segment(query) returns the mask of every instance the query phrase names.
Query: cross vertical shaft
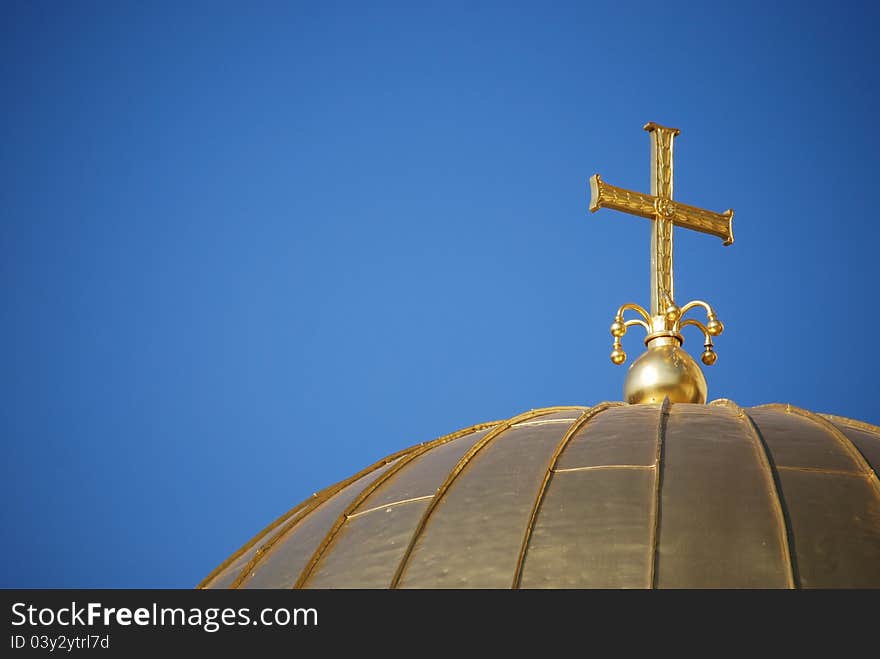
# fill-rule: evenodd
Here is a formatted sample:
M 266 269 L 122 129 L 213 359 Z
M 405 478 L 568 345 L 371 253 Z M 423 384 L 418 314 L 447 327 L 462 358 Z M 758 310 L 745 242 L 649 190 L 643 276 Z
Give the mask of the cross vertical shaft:
M 680 133 L 679 129 L 663 127 L 652 122 L 645 125 L 644 129 L 651 133 L 651 195 L 656 198 L 656 215 L 652 223 L 651 244 L 651 297 L 650 310 L 652 317 L 662 314 L 668 305 L 674 303 L 673 264 L 673 222 L 674 206 L 670 203 L 673 196 L 673 139 Z

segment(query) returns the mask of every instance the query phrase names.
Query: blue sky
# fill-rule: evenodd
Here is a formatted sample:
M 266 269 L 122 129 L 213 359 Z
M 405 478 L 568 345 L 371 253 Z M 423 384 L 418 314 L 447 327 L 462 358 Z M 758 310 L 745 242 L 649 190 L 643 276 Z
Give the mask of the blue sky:
M 647 120 L 677 127 L 675 197 L 688 204 L 736 212 L 732 248 L 712 236 L 676 231 L 676 291 L 679 301 L 702 297 L 716 306 L 727 330 L 717 341 L 718 363 L 707 371 L 710 398 L 728 397 L 745 406 L 778 401 L 880 424 L 876 349 L 878 258 L 877 10 L 866 3 L 546 3 L 96 3 L 4 2 L 0 43 L 4 103 L 0 107 L 0 200 L 3 480 L 3 587 L 191 587 L 268 522 L 312 493 L 401 448 L 471 425 L 537 407 L 620 399 L 625 369 L 610 364 L 608 325 L 621 302 L 649 303 L 649 222 L 609 211 L 588 214 L 588 177 L 596 172 L 615 185 L 648 192 L 650 165 Z M 642 350 L 635 332 L 624 343 L 632 357 Z M 685 347 L 698 354 L 701 341 L 692 334 Z

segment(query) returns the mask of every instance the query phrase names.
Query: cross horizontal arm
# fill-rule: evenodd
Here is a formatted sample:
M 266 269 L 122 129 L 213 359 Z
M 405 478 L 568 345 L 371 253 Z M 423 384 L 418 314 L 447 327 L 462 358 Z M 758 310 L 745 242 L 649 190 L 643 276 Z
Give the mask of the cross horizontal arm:
M 679 203 L 674 201 L 674 214 L 672 218 L 674 225 L 717 236 L 722 239 L 725 246 L 732 244 L 734 240 L 732 229 L 733 210 L 729 209 L 723 213 L 718 213 Z
M 603 181 L 598 174 L 590 177 L 591 197 L 589 210 L 593 212 L 604 207 L 647 218 L 654 219 L 659 215 L 672 221 L 674 225 L 717 236 L 723 240 L 725 246 L 734 243 L 732 228 L 733 211 L 729 209 L 723 213 L 718 213 L 614 186 Z
M 647 218 L 653 220 L 656 214 L 655 197 L 645 194 L 631 191 L 611 185 L 603 181 L 599 175 L 596 174 L 590 177 L 591 198 L 589 209 L 592 213 L 603 207 Z

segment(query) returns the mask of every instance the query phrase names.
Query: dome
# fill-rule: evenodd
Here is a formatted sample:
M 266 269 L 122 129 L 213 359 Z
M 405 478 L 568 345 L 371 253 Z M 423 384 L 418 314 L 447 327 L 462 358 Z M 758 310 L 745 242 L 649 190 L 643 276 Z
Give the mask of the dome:
M 880 427 L 777 403 L 744 409 L 726 398 L 707 404 L 707 382 L 697 363 L 682 349 L 684 328 L 695 327 L 704 337 L 701 361 L 709 367 L 716 361 L 714 342 L 725 330 L 714 307 L 703 299 L 675 302 L 672 226 L 712 235 L 731 246 L 733 209 L 720 213 L 673 201 L 673 140 L 681 131 L 650 122 L 644 126 L 651 139 L 651 194 L 611 186 L 595 173 L 590 179 L 590 212 L 605 208 L 651 220 L 651 295 L 648 309 L 628 301 L 613 315 L 611 361 L 619 366 L 627 360 L 622 341 L 631 327 L 644 328 L 646 352 L 631 365 L 624 383 L 624 402 L 530 410 L 506 420 L 479 424 L 394 454 L 295 506 L 220 565 L 199 586 L 208 588 L 880 588 Z M 688 315 L 705 312 L 705 322 Z
M 778 403 L 744 409 L 728 399 L 707 404 L 671 403 L 666 399 L 660 404 L 603 403 L 592 407 L 557 407 L 532 410 L 506 420 L 479 424 L 396 453 L 307 499 L 271 524 L 211 573 L 200 588 L 818 588 L 880 587 L 880 427 Z

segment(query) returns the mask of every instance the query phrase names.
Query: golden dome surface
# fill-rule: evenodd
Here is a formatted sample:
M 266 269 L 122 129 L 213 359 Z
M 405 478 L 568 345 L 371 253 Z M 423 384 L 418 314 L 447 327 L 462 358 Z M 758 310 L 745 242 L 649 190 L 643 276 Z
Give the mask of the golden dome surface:
M 666 401 L 658 404 L 603 403 L 592 407 L 559 407 L 531 410 L 507 420 L 480 424 L 393 454 L 304 501 L 274 522 L 218 567 L 198 586 L 208 588 L 819 588 L 880 587 L 880 427 L 777 403 L 745 409 L 726 399 L 706 405 Z

